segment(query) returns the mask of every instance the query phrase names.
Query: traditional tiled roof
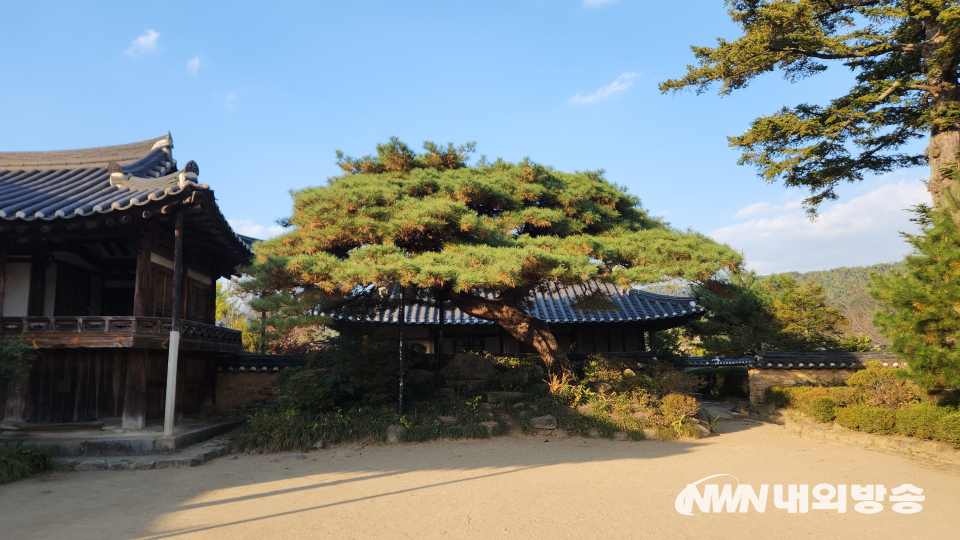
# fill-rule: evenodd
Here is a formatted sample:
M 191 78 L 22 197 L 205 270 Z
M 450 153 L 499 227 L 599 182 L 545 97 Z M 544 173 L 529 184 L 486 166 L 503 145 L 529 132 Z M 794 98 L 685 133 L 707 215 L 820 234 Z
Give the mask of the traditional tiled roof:
M 714 367 L 737 366 L 746 366 L 751 365 L 757 360 L 753 357 L 733 358 L 711 357 L 689 357 L 687 360 L 688 366 L 693 367 Z
M 169 134 L 159 138 L 132 144 L 70 151 L 32 152 L 0 152 L 0 219 L 29 221 L 79 217 L 125 210 L 182 194 L 190 190 L 206 190 L 210 187 L 197 182 L 196 165 L 190 161 L 184 171 L 178 171 L 176 161 L 172 157 L 173 140 Z
M 848 352 L 826 351 L 792 352 L 770 351 L 762 351 L 754 360 L 750 367 L 758 369 L 844 369 L 860 366 L 866 362 L 875 361 L 886 367 L 898 367 L 905 364 L 896 354 L 889 352 Z
M 692 298 L 661 295 L 634 289 L 625 290 L 611 284 L 591 281 L 583 284 L 553 289 L 547 292 L 533 292 L 527 301 L 527 313 L 549 324 L 671 321 L 682 322 L 688 319 L 700 317 L 706 310 Z M 440 319 L 438 307 L 419 304 L 405 306 L 405 322 L 409 324 L 438 324 Z M 617 308 L 609 310 L 583 311 L 570 306 L 578 299 L 598 290 L 602 291 Z M 444 324 L 462 324 L 467 325 L 494 324 L 490 321 L 471 316 L 449 305 L 445 312 Z M 366 319 L 367 322 L 398 323 L 399 309 L 393 308 L 378 313 Z M 496 296 L 493 291 L 483 294 L 490 299 Z

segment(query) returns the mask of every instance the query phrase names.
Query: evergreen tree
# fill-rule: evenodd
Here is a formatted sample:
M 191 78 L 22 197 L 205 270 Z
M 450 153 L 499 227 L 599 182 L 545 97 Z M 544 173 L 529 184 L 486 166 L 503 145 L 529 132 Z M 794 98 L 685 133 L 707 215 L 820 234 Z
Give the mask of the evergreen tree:
M 837 309 L 828 307 L 824 288 L 811 280 L 799 283 L 788 275 L 777 275 L 761 278 L 752 273 L 741 273 L 724 282 L 715 282 L 695 287 L 694 292 L 700 304 L 707 308 L 708 313 L 702 320 L 689 323 L 686 331 L 699 339 L 702 347 L 711 353 L 734 357 L 762 350 L 803 351 L 841 348 L 840 337 L 848 322 Z
M 960 150 L 960 82 L 960 6 L 955 2 L 932 0 L 728 0 L 730 18 L 742 29 L 742 35 L 734 40 L 718 39 L 715 47 L 692 47 L 699 65 L 689 67 L 684 77 L 661 83 L 661 92 L 674 92 L 689 88 L 701 93 L 718 83 L 721 96 L 747 86 L 756 76 L 779 70 L 789 82 L 804 80 L 839 64 L 855 73 L 854 86 L 825 105 L 803 103 L 754 120 L 745 134 L 729 138 L 731 145 L 743 150 L 740 163 L 754 165 L 767 181 L 809 188 L 811 195 L 805 202 L 811 213 L 822 201 L 836 198 L 835 187 L 841 183 L 859 181 L 867 174 L 926 164 L 930 166 L 928 187 L 938 208 L 942 206 L 944 192 L 957 181 L 941 172 Z M 925 154 L 910 151 L 910 142 L 930 136 Z
M 294 192 L 294 214 L 286 223 L 294 228 L 281 236 L 255 245 L 255 263 L 245 271 L 255 278 L 244 285 L 262 298 L 253 308 L 294 318 L 316 312 L 322 302 L 388 292 L 397 283 L 424 299 L 441 292 L 449 302 L 470 315 L 494 322 L 522 342 L 534 347 L 552 372 L 572 374 L 569 362 L 545 323 L 526 314 L 523 301 L 536 289 L 581 283 L 594 278 L 627 287 L 675 276 L 703 283 L 723 268 L 737 270 L 741 258 L 731 249 L 700 234 L 677 231 L 647 214 L 636 197 L 604 179 L 602 170 L 565 173 L 525 160 L 517 164 L 483 159 L 474 167 L 466 164 L 473 145 L 441 147 L 428 142 L 419 154 L 395 138 L 377 147 L 377 155 L 354 159 L 338 151 L 338 160 L 345 174 L 328 180 L 328 185 Z
M 907 361 L 910 373 L 923 388 L 933 391 L 960 388 L 960 268 L 960 231 L 953 215 L 959 207 L 955 198 L 947 209 L 933 211 L 922 206 L 918 210 L 922 234 L 905 235 L 916 251 L 905 259 L 903 271 L 874 276 L 871 283 L 871 293 L 887 308 L 876 312 L 874 322 L 891 341 L 889 349 L 901 354 Z

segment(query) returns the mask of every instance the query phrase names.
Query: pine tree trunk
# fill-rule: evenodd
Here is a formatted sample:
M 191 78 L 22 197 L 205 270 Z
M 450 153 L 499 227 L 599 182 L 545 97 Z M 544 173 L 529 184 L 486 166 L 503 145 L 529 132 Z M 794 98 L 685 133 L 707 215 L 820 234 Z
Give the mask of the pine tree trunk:
M 541 357 L 550 373 L 571 378 L 575 378 L 572 364 L 558 344 L 546 323 L 529 315 L 522 310 L 502 301 L 483 298 L 469 294 L 451 293 L 445 295 L 459 309 L 475 317 L 494 322 L 520 341 L 534 348 Z
M 943 175 L 941 171 L 945 167 L 958 165 L 957 154 L 960 150 L 960 131 L 952 131 L 932 132 L 926 153 L 929 159 L 930 173 L 927 187 L 931 195 L 935 208 L 941 209 L 948 203 L 944 195 L 951 191 L 955 197 L 960 197 L 953 180 Z

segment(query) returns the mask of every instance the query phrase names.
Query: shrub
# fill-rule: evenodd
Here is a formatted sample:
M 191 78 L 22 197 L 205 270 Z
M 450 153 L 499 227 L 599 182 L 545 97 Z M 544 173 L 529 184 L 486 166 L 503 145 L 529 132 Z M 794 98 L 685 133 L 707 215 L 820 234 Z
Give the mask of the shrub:
M 895 412 L 897 431 L 904 436 L 915 437 L 923 439 L 936 439 L 938 428 L 943 417 L 947 415 L 950 411 L 931 403 L 922 403 L 900 409 Z
M 0 447 L 0 484 L 11 482 L 47 471 L 52 467 L 52 461 L 47 454 L 33 449 L 23 448 L 19 445 L 11 446 L 3 443 Z
M 285 369 L 278 379 L 278 386 L 283 396 L 289 405 L 301 411 L 312 413 L 327 411 L 333 408 L 338 397 L 349 393 L 349 389 L 345 387 L 343 379 L 334 374 L 326 373 L 318 369 L 303 367 Z
M 823 396 L 825 397 L 818 397 L 812 400 L 809 407 L 811 415 L 816 420 L 820 422 L 832 422 L 836 417 L 837 404 L 833 399 Z
M 936 439 L 950 444 L 956 448 L 960 449 L 960 412 L 953 412 L 942 417 L 938 425 L 936 433 Z
M 684 418 L 695 418 L 699 410 L 699 404 L 693 397 L 681 394 L 673 393 L 665 396 L 662 400 L 660 408 L 662 415 L 670 422 L 675 422 Z
M 749 380 L 747 367 L 729 366 L 727 367 L 709 367 L 686 370 L 686 374 L 699 377 L 705 381 L 703 392 L 712 397 L 723 397 L 727 396 L 749 398 Z
M 885 408 L 860 404 L 841 408 L 837 411 L 836 422 L 847 428 L 870 433 L 883 434 L 890 434 L 894 432 L 896 421 L 893 410 Z
M 847 386 L 859 390 L 865 403 L 876 407 L 898 408 L 910 405 L 918 402 L 921 395 L 920 391 L 915 383 L 898 376 L 895 369 L 882 367 L 879 362 L 868 362 L 865 368 L 853 373 L 846 382 Z
M 5 385 L 9 381 L 21 379 L 26 373 L 30 365 L 37 355 L 37 353 L 29 344 L 26 340 L 19 336 L 9 336 L 7 337 L 0 337 L 0 384 Z

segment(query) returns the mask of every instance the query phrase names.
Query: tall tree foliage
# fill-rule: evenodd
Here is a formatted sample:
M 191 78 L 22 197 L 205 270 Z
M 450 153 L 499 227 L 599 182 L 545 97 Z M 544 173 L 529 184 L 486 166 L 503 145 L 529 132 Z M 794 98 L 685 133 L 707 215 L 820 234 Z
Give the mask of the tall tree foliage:
M 843 346 L 839 339 L 848 322 L 837 309 L 828 307 L 824 288 L 811 280 L 799 282 L 787 275 L 777 275 L 761 278 L 751 273 L 743 273 L 723 282 L 718 281 L 693 288 L 700 304 L 707 308 L 709 314 L 701 320 L 688 323 L 688 333 L 699 338 L 702 347 L 712 354 L 735 356 L 762 350 L 805 351 L 824 349 L 837 349 Z
M 255 278 L 245 285 L 262 296 L 255 308 L 292 316 L 313 313 L 322 302 L 387 291 L 395 284 L 432 295 L 441 292 L 453 305 L 476 317 L 495 322 L 519 340 L 535 348 L 553 372 L 570 374 L 572 367 L 544 322 L 525 314 L 524 301 L 535 289 L 583 282 L 595 278 L 624 286 L 660 280 L 666 276 L 705 282 L 721 268 L 736 269 L 741 260 L 734 251 L 699 234 L 676 231 L 648 215 L 637 198 L 604 179 L 602 171 L 563 173 L 527 160 L 516 164 L 482 159 L 475 167 L 466 164 L 473 145 L 441 147 L 429 142 L 419 154 L 395 138 L 377 147 L 377 155 L 354 159 L 338 151 L 338 162 L 346 174 L 329 179 L 327 185 L 294 192 L 294 212 L 287 222 L 294 229 L 276 238 L 256 244 L 254 265 L 246 271 Z
M 863 180 L 863 175 L 930 163 L 928 187 L 938 208 L 942 205 L 944 192 L 955 182 L 941 171 L 960 150 L 960 86 L 958 82 L 960 59 L 960 7 L 957 3 L 931 0 L 727 0 L 730 16 L 744 34 L 731 42 L 720 38 L 715 47 L 691 47 L 700 65 L 688 67 L 687 75 L 660 83 L 662 93 L 693 88 L 699 95 L 718 83 L 721 96 L 748 85 L 752 79 L 767 72 L 780 71 L 791 83 L 823 72 L 837 62 L 855 72 L 855 85 L 828 104 L 800 104 L 754 120 L 745 134 L 729 138 L 731 145 L 744 151 L 739 163 L 754 165 L 767 181 L 809 188 L 811 194 L 804 203 L 812 214 L 823 200 L 836 199 L 835 188 L 839 183 Z M 925 155 L 904 151 L 907 142 L 930 135 Z
M 906 258 L 903 271 L 874 276 L 871 285 L 871 293 L 887 308 L 876 312 L 874 322 L 891 341 L 889 349 L 902 354 L 907 360 L 910 372 L 921 386 L 932 391 L 960 388 L 960 230 L 953 214 L 959 210 L 957 200 L 951 196 L 950 206 L 937 212 L 921 207 L 919 221 L 923 228 L 920 235 L 906 235 L 916 252 Z

